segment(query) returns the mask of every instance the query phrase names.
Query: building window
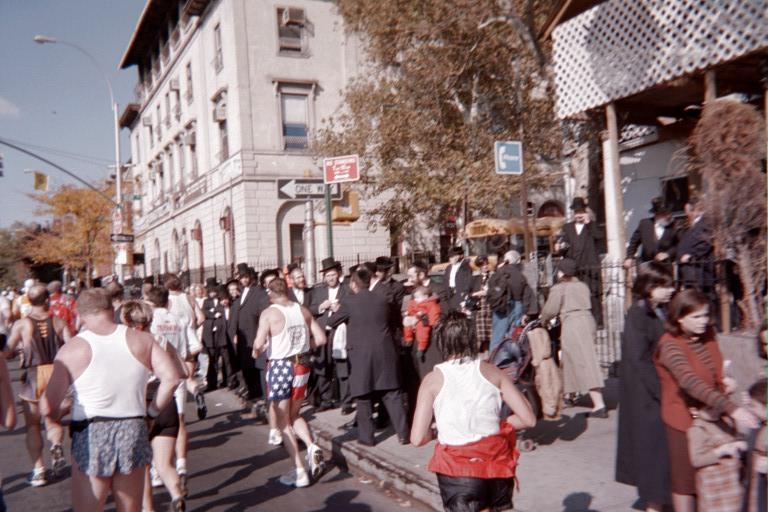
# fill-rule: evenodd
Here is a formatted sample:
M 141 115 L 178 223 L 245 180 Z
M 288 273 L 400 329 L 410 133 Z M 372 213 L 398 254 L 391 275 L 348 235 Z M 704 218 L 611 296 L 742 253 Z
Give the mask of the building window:
M 154 146 L 154 135 L 153 126 L 151 120 L 151 116 L 149 119 L 149 124 L 147 124 L 148 132 L 148 137 L 150 145 L 150 148 Z
M 194 181 L 197 177 L 198 170 L 196 148 L 196 135 L 194 122 L 186 126 L 186 132 L 184 136 L 184 145 L 188 148 L 190 183 Z
M 168 91 L 165 95 L 165 107 L 166 115 L 164 120 L 165 126 L 169 128 L 171 124 L 171 113 L 170 94 Z
M 305 42 L 305 21 L 304 10 L 299 8 L 277 8 L 278 44 L 279 54 L 286 55 L 302 55 L 306 53 Z
M 222 162 L 229 157 L 228 131 L 227 120 L 227 94 L 225 89 L 214 98 L 213 120 L 219 126 L 219 161 Z
M 185 186 L 186 182 L 185 175 L 185 147 L 182 142 L 182 138 L 176 138 L 176 153 L 178 157 L 179 181 L 181 190 L 183 190 Z
M 215 50 L 214 67 L 217 73 L 223 68 L 223 59 L 222 42 L 221 35 L 220 24 L 217 24 L 214 28 L 214 46 Z
M 167 163 L 168 173 L 168 189 L 170 194 L 173 195 L 178 189 L 178 183 L 176 182 L 176 178 L 174 170 L 174 160 L 173 156 L 172 145 L 166 146 L 165 155 Z
M 180 91 L 178 87 L 174 90 L 174 108 L 173 112 L 176 120 L 179 121 L 181 117 L 181 100 Z
M 308 94 L 283 93 L 280 95 L 281 101 L 282 129 L 283 149 L 288 150 L 304 150 L 308 148 L 309 128 L 308 117 Z
M 185 97 L 188 104 L 192 102 L 194 96 L 193 93 L 192 68 L 191 63 L 187 63 L 185 72 L 186 78 L 186 90 Z
M 157 141 L 160 142 L 162 138 L 162 126 L 161 107 L 159 103 L 158 103 L 156 107 L 157 132 Z

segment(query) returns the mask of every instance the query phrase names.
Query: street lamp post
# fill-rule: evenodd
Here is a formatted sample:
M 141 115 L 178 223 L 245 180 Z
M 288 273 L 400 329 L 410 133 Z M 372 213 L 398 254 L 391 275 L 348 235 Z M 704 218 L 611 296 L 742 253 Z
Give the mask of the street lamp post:
M 87 57 L 101 74 L 107 86 L 113 112 L 114 134 L 115 160 L 116 203 L 117 201 L 116 213 L 120 220 L 119 222 L 120 232 L 123 232 L 124 222 L 124 215 L 121 164 L 120 159 L 119 115 L 118 104 L 115 99 L 112 86 L 110 81 L 106 74 L 93 55 L 79 45 L 73 43 L 42 35 L 37 35 L 32 39 L 39 44 L 59 44 L 71 47 L 78 51 Z M 123 267 L 123 263 L 115 263 L 115 271 L 120 282 L 124 283 Z

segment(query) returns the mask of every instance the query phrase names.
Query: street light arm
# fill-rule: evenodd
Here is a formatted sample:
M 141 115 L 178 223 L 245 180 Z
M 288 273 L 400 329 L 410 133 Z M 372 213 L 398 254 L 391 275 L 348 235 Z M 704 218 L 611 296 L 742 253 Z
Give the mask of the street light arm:
M 39 44 L 59 44 L 71 47 L 75 49 L 87 57 L 92 63 L 101 75 L 108 88 L 111 104 L 114 109 L 115 103 L 115 99 L 111 83 L 102 67 L 94 56 L 89 52 L 77 44 L 42 35 L 37 35 L 32 39 Z

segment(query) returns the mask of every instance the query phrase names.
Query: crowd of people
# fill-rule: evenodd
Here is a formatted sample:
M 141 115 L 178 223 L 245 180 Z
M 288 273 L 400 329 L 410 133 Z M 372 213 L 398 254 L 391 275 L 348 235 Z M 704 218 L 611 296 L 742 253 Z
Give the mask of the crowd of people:
M 535 408 L 509 376 L 491 363 L 515 329 L 535 319 L 542 330 L 558 322 L 561 342 L 554 350 L 546 340 L 545 357 L 559 360 L 562 377 L 552 372 L 554 399 L 542 400 L 547 418 L 557 415 L 564 397 L 590 396 L 593 418 L 609 418 L 603 393 L 604 379 L 595 351 L 600 306 L 595 304 L 596 277 L 591 273 L 597 235 L 583 200 L 572 204 L 575 215 L 558 244 L 557 281 L 541 304 L 521 270 L 521 255 L 514 250 L 500 254 L 495 269 L 484 255 L 471 262 L 460 246 L 450 249 L 448 265 L 437 280 L 423 261 L 409 264 L 405 282 L 393 278 L 395 262 L 385 255 L 345 270 L 333 257 L 321 260 L 321 282 L 311 288 L 300 265 L 256 271 L 246 263 L 237 264 L 235 276 L 223 283 L 211 278 L 184 289 L 180 277 L 169 273 L 134 290 L 114 281 L 75 294 L 63 293 L 62 284 L 27 281 L 20 295 L 0 298 L 0 417 L 6 428 L 13 428 L 16 398 L 21 402 L 31 463 L 30 486 L 44 486 L 50 474 L 44 464 L 44 429 L 54 475 L 66 466 L 63 419 L 68 418 L 70 432 L 74 510 L 102 510 L 110 490 L 120 509 L 153 511 L 151 487 L 166 486 L 175 510 L 185 510 L 188 440 L 184 405 L 191 396 L 200 421 L 207 416 L 205 392 L 228 387 L 245 402 L 244 417 L 269 426 L 267 443 L 284 446 L 295 468 L 279 479 L 288 486 L 307 487 L 321 475 L 325 459 L 301 410 L 307 403 L 318 412 L 336 409 L 356 428 L 358 444 L 374 447 L 376 430 L 390 424 L 401 444 L 423 445 L 435 436 L 438 442 L 428 468 L 436 473 L 445 510 L 501 509 L 510 506 L 518 454 L 515 431 L 536 425 Z M 654 200 L 653 218 L 641 223 L 628 248 L 628 267 L 642 245 L 633 305 L 627 314 L 622 350 L 617 480 L 636 486 L 649 511 L 673 505 L 676 511 L 703 510 L 725 510 L 722 481 L 730 483 L 732 504 L 748 495 L 759 511 L 765 492 L 765 379 L 750 388 L 751 404 L 735 402 L 710 320 L 711 300 L 705 277 L 693 276 L 676 292 L 668 263 L 676 259 L 687 264 L 701 244 L 670 230 L 670 211 Z M 12 398 L 5 359 L 18 357 L 23 371 L 20 392 Z M 750 477 L 746 491 L 737 479 L 742 453 L 748 453 Z M 703 222 L 694 205 L 689 207 L 694 228 Z M 122 379 L 111 377 L 118 363 Z

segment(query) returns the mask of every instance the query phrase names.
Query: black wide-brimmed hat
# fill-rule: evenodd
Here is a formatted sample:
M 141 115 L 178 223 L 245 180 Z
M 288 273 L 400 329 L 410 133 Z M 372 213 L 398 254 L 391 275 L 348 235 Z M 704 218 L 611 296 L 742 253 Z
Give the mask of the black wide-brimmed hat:
M 330 257 L 322 260 L 320 272 L 325 272 L 331 270 L 341 270 L 341 263 L 337 261 Z
M 649 211 L 650 213 L 655 214 L 670 213 L 671 211 L 669 207 L 665 203 L 661 197 L 654 197 L 651 202 L 651 207 Z
M 585 199 L 581 197 L 575 197 L 572 202 L 570 209 L 576 211 L 581 210 L 585 210 L 587 209 L 587 205 Z
M 394 265 L 394 261 L 390 257 L 384 256 L 378 256 L 375 261 L 376 269 L 380 271 L 385 271 L 391 269 Z
M 210 277 L 206 279 L 206 282 L 205 287 L 208 291 L 212 291 L 216 289 L 218 285 L 218 283 L 215 277 Z
M 239 278 L 245 275 L 252 275 L 251 270 L 247 263 L 242 262 L 244 263 L 241 263 L 237 264 L 236 268 L 235 277 Z
M 576 272 L 576 263 L 573 259 L 567 258 L 563 258 L 557 265 L 557 270 L 561 272 L 566 276 L 570 277 L 575 276 Z

